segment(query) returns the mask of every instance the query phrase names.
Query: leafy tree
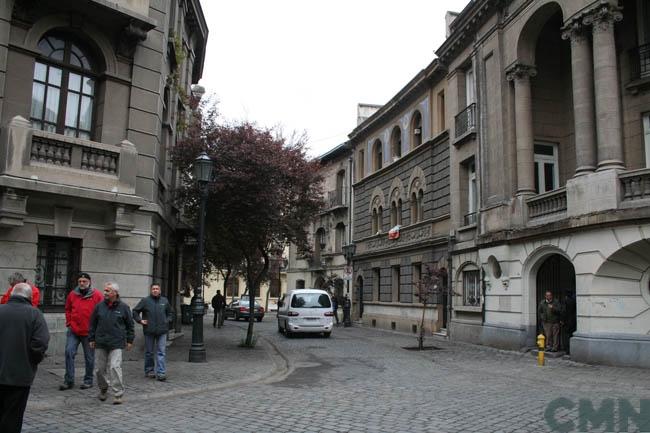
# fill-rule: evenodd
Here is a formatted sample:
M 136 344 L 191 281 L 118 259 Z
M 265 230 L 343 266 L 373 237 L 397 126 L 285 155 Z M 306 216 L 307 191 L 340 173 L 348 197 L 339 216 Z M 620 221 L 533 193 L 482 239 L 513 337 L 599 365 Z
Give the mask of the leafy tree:
M 249 293 L 255 294 L 267 275 L 271 256 L 277 255 L 289 241 L 304 249 L 309 249 L 305 228 L 322 207 L 323 203 L 318 162 L 306 159 L 305 137 L 284 138 L 278 130 L 262 128 L 248 122 L 221 124 L 217 121 L 216 106 L 202 106 L 200 113 L 190 125 L 186 137 L 174 149 L 173 156 L 180 170 L 182 185 L 177 194 L 189 218 L 197 219 L 200 198 L 197 184 L 192 179 L 192 162 L 203 150 L 213 159 L 215 172 L 214 182 L 209 185 L 206 207 L 206 264 L 215 268 L 237 268 L 239 263 L 246 278 Z M 254 317 L 251 313 L 245 345 L 252 345 Z M 249 296 L 250 312 L 254 311 L 254 296 Z
M 435 304 L 439 304 L 446 289 L 445 284 L 447 273 L 446 268 L 438 268 L 427 265 L 424 272 L 416 285 L 418 291 L 416 295 L 422 304 L 422 312 L 420 326 L 420 331 L 418 337 L 418 350 L 424 350 L 424 324 L 427 305 Z

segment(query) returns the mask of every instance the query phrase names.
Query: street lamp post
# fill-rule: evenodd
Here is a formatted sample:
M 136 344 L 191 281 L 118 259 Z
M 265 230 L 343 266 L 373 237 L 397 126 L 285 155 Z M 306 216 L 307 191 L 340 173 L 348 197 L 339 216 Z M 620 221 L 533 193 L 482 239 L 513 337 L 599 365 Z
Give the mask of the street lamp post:
M 198 282 L 194 289 L 194 294 L 191 300 L 191 310 L 193 317 L 192 338 L 192 342 L 189 354 L 189 362 L 206 362 L 206 352 L 203 337 L 203 317 L 205 313 L 205 305 L 202 292 L 203 280 L 204 227 L 205 223 L 205 209 L 208 192 L 208 183 L 212 180 L 213 163 L 209 156 L 203 151 L 194 161 L 194 175 L 198 183 L 200 196 L 199 230 L 197 258 Z
M 350 282 L 352 278 L 353 273 L 350 267 L 352 263 L 352 259 L 356 252 L 356 244 L 350 242 L 350 244 L 343 246 L 343 252 L 346 259 L 349 275 L 346 275 L 347 285 L 346 293 L 349 300 L 350 296 Z M 349 308 L 346 315 L 345 306 L 344 304 L 344 322 L 345 326 L 351 326 L 351 320 Z M 362 299 L 359 295 L 358 303 L 361 317 L 363 309 L 362 303 Z

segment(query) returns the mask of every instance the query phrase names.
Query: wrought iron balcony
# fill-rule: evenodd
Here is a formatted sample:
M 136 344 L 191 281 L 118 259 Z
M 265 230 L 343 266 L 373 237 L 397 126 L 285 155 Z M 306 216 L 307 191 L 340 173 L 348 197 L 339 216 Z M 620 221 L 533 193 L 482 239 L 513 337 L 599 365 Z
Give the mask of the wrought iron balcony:
M 331 209 L 339 207 L 346 207 L 347 203 L 346 188 L 342 188 L 337 190 L 329 191 L 327 195 L 326 209 Z
M 455 117 L 455 137 L 457 138 L 475 130 L 476 126 L 476 105 L 477 104 L 473 103 L 468 106 Z
M 634 80 L 650 78 L 650 44 L 645 44 L 632 49 L 629 51 L 631 78 Z
M 465 215 L 464 214 L 463 223 L 464 226 L 475 225 L 477 222 L 477 216 L 478 216 L 477 212 L 472 212 Z

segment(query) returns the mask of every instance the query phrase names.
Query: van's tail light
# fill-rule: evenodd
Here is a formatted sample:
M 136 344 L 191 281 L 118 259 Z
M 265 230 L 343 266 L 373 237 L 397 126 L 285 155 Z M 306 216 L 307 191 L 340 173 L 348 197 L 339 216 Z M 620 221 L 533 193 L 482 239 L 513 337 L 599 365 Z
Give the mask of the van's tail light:
M 294 311 L 290 311 L 286 314 L 289 316 L 298 316 L 299 314 L 299 313 Z
M 264 307 L 259 307 L 259 312 L 264 313 L 265 309 L 264 311 Z
M 331 311 L 327 311 L 329 312 L 325 312 L 324 315 L 325 316 L 330 317 L 334 316 L 333 312 Z

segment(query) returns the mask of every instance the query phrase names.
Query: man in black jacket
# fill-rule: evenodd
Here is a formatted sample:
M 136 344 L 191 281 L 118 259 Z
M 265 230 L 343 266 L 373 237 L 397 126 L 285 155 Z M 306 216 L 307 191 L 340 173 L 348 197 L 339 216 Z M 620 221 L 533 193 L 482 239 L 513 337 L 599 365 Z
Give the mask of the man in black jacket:
M 134 339 L 134 327 L 130 307 L 119 300 L 119 285 L 114 282 L 107 282 L 104 287 L 104 302 L 97 304 L 90 318 L 89 340 L 91 348 L 95 349 L 95 369 L 97 377 L 97 382 L 100 389 L 99 400 L 106 401 L 109 382 L 106 375 L 110 377 L 110 385 L 114 393 L 113 404 L 121 404 L 124 391 L 124 386 L 122 374 L 122 351 L 126 346 L 126 350 L 131 350 Z
M 214 312 L 213 327 L 218 326 L 220 329 L 223 325 L 224 321 L 224 317 L 226 302 L 225 297 L 221 294 L 219 290 L 217 290 L 216 295 L 212 298 L 211 302 Z
M 144 368 L 146 377 L 155 378 L 161 381 L 166 380 L 166 345 L 169 326 L 173 318 L 172 310 L 169 302 L 166 297 L 161 296 L 161 288 L 159 284 L 153 283 L 150 289 L 150 296 L 141 299 L 133 310 L 134 314 L 134 320 L 142 325 L 145 339 L 145 359 Z M 156 347 L 156 353 L 155 372 L 154 369 L 154 357 L 153 355 L 154 347 Z
M 32 289 L 30 285 L 25 283 L 19 283 L 14 286 L 7 304 L 0 305 L 0 431 L 8 433 L 20 432 L 22 428 L 23 418 L 31 386 L 37 370 L 37 366 L 43 359 L 49 343 L 49 331 L 42 313 L 31 305 Z

